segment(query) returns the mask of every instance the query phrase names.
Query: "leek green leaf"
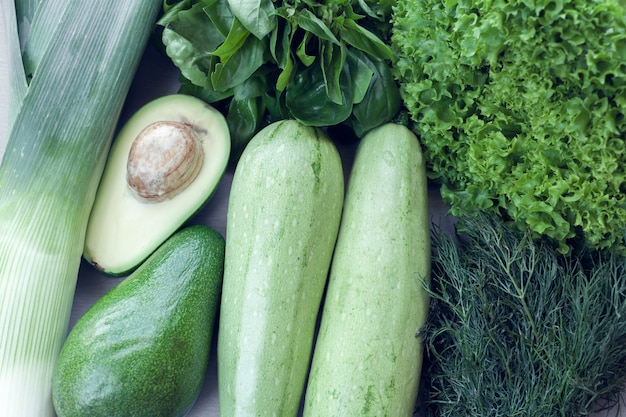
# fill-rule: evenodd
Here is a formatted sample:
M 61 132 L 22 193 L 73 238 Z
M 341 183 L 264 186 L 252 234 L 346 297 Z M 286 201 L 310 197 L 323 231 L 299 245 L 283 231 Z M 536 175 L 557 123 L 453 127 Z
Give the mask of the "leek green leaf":
M 2 114 L 2 119 L 0 119 L 0 124 L 5 130 L 0 131 L 0 161 L 2 157 L 7 138 L 14 120 L 18 113 L 23 99 L 26 94 L 28 85 L 25 72 L 22 63 L 20 44 L 19 31 L 16 19 L 15 2 L 8 2 L 7 7 L 2 9 L 1 14 L 4 27 L 3 33 L 5 37 L 2 41 L 3 46 L 6 56 L 1 57 L 7 65 L 0 68 L 7 70 L 0 78 L 3 85 L 0 86 L 8 97 L 9 101 L 7 114 Z
M 48 43 L 51 38 L 50 33 L 58 24 L 63 24 L 61 20 L 66 8 L 68 7 L 68 2 L 64 0 L 46 0 L 41 1 L 35 12 L 32 22 L 28 30 L 28 35 L 23 42 L 22 53 L 22 58 L 24 65 L 24 70 L 28 79 L 32 78 L 36 70 L 38 64 L 47 47 Z

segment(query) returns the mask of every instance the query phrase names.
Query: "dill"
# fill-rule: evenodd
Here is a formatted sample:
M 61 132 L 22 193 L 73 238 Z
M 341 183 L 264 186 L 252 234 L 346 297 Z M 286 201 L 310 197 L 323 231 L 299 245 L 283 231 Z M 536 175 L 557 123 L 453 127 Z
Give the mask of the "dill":
M 482 417 L 553 416 L 586 416 L 602 407 L 619 406 L 619 396 L 626 380 L 626 260 L 613 254 L 595 253 L 561 255 L 548 245 L 512 231 L 492 217 L 482 216 L 463 219 L 463 232 L 453 237 L 434 229 L 433 238 L 433 278 L 430 290 L 433 302 L 426 330 L 425 405 L 428 416 Z

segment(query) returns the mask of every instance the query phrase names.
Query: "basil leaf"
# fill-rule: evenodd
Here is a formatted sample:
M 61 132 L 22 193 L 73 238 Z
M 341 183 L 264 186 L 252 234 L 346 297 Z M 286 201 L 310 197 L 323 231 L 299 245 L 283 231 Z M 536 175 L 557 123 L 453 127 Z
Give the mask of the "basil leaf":
M 289 112 L 284 103 L 284 94 L 280 92 L 278 96 L 277 96 L 269 93 L 263 95 L 263 102 L 267 110 L 267 115 L 268 122 L 270 121 L 284 119 L 290 117 Z
M 232 12 L 241 22 L 243 26 L 259 39 L 262 39 L 272 31 L 276 24 L 276 17 L 274 14 L 275 8 L 272 0 L 227 0 Z
M 235 18 L 226 39 L 226 40 L 212 53 L 220 58 L 222 62 L 226 62 L 233 55 L 243 46 L 250 33 L 240 22 L 237 18 Z
M 242 83 L 252 76 L 255 71 L 260 68 L 267 59 L 266 52 L 266 42 L 260 40 L 253 36 L 248 36 L 243 46 L 236 51 L 227 62 L 220 62 L 216 64 L 213 72 L 210 77 L 213 87 L 217 90 L 226 90 Z
M 325 84 L 327 94 L 331 101 L 341 106 L 343 100 L 342 87 L 340 83 L 340 79 L 346 59 L 346 49 L 344 45 L 335 45 L 329 42 L 322 44 L 321 59 L 322 59 L 321 68 Z
M 340 26 L 339 30 L 339 34 L 342 40 L 360 50 L 380 59 L 393 59 L 393 53 L 390 47 L 374 34 L 356 23 L 353 19 L 345 19 L 343 25 Z
M 190 9 L 180 11 L 171 17 L 163 31 L 161 38 L 164 45 L 166 54 L 179 69 L 182 75 L 194 84 L 207 88 L 212 88 L 209 77 L 213 67 L 212 53 L 226 38 L 212 25 L 209 18 L 203 9 L 204 5 L 196 2 Z M 205 27 L 202 31 L 197 30 L 198 27 Z
M 351 76 L 352 82 L 352 86 L 354 93 L 354 103 L 356 104 L 361 102 L 364 98 L 369 88 L 374 72 L 367 63 L 359 57 L 363 54 L 358 50 L 356 54 L 353 50 L 348 49 L 346 60 Z
M 358 0 L 358 4 L 361 10 L 370 18 L 381 22 L 385 21 L 386 16 L 390 16 L 392 13 L 392 8 L 395 2 L 396 1 L 390 0 L 385 0 L 373 2 L 369 2 L 365 0 Z
M 270 50 L 273 58 L 279 70 L 279 75 L 276 81 L 276 90 L 281 93 L 286 87 L 290 80 L 294 65 L 291 52 L 291 43 L 292 37 L 291 30 L 292 28 L 290 24 L 280 24 L 280 22 L 272 32 L 270 39 Z
M 296 50 L 296 55 L 305 66 L 311 66 L 314 62 L 316 58 L 314 55 L 308 55 L 306 50 L 307 48 L 307 44 L 310 38 L 310 32 L 305 32 L 303 37 L 299 45 Z
M 252 76 L 243 82 L 234 87 L 234 99 L 241 100 L 255 98 L 261 96 L 270 90 L 269 78 L 267 72 L 262 67 Z
M 373 72 L 373 75 L 367 91 L 362 101 L 353 107 L 352 116 L 349 122 L 358 136 L 361 136 L 373 128 L 378 126 L 387 121 L 397 114 L 400 109 L 402 104 L 399 89 L 391 73 L 389 66 L 382 60 L 370 57 L 359 51 L 355 51 L 360 55 L 359 59 L 367 64 Z
M 156 23 L 161 26 L 165 26 L 171 21 L 176 19 L 176 14 L 183 10 L 189 9 L 191 6 L 191 0 L 185 0 L 177 2 L 174 2 L 170 4 L 167 0 L 163 0 L 163 13 Z
M 168 54 L 181 73 L 181 90 L 201 98 L 227 113 L 234 132 L 250 132 L 262 117 L 264 122 L 273 119 L 295 118 L 308 125 L 321 126 L 353 126 L 360 133 L 385 120 L 397 109 L 399 93 L 387 69 L 378 68 L 391 58 L 391 49 L 385 42 L 393 0 L 368 0 L 321 2 L 310 0 L 295 0 L 289 3 L 270 0 L 163 0 L 167 7 L 158 23 L 164 27 L 163 41 Z
M 285 91 L 285 104 L 290 116 L 307 125 L 314 126 L 327 126 L 341 123 L 349 117 L 352 111 L 353 91 L 352 93 L 350 74 L 346 65 L 341 72 L 340 81 L 342 97 L 340 105 L 330 99 L 327 93 L 326 84 L 320 66 L 314 65 L 297 73 Z
M 250 140 L 262 125 L 266 108 L 261 97 L 257 96 L 252 98 L 238 99 L 234 98 L 230 101 L 226 118 L 227 125 L 228 125 L 231 138 L 231 160 L 237 160 Z
M 204 10 L 217 30 L 225 37 L 227 37 L 233 24 L 235 18 L 232 13 L 228 5 L 228 0 L 205 0 L 205 6 Z
M 312 33 L 320 39 L 332 42 L 339 45 L 339 41 L 326 24 L 308 9 L 301 9 L 297 14 L 296 24 L 303 29 Z
M 281 25 L 277 25 L 270 33 L 269 42 L 269 49 L 273 60 L 280 66 L 280 62 L 281 60 L 279 56 L 281 52 L 279 46 L 280 46 L 279 39 L 279 34 L 282 40 L 282 34 Z
M 276 91 L 280 92 L 284 91 L 290 81 L 295 67 L 293 61 L 289 55 L 290 54 L 286 54 L 288 59 L 286 65 L 282 70 L 279 75 L 276 82 Z

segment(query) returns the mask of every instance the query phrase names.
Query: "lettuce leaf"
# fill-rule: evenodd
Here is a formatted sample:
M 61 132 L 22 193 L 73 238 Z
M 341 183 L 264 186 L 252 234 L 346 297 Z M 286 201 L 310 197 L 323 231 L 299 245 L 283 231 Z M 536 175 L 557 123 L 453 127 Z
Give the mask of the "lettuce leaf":
M 453 215 L 486 211 L 496 214 L 522 231 L 529 225 L 537 238 L 546 237 L 565 253 L 577 247 L 612 248 L 625 254 L 626 195 L 626 5 L 623 0 L 465 1 L 441 1 L 399 1 L 394 7 L 392 42 L 395 52 L 394 75 L 401 85 L 401 95 L 424 146 L 432 177 L 442 184 L 442 195 Z

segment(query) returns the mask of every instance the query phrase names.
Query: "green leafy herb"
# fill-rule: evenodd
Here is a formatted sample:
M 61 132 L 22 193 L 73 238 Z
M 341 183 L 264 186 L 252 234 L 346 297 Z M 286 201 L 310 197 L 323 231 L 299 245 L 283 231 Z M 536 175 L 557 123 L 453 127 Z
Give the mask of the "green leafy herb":
M 424 146 L 432 177 L 443 183 L 442 194 L 454 215 L 485 210 L 495 213 L 521 230 L 530 227 L 536 235 L 550 237 L 563 253 L 581 245 L 599 249 L 611 247 L 626 254 L 624 226 L 626 222 L 626 3 L 622 0 L 508 1 L 447 1 L 423 0 L 398 2 L 393 15 L 392 45 L 398 51 L 393 72 L 401 84 L 402 96 Z
M 393 54 L 390 44 L 391 27 L 389 23 L 392 2 L 348 1 L 319 2 L 308 0 L 274 1 L 263 0 L 181 0 L 164 4 L 164 14 L 159 23 L 163 30 L 161 36 L 167 54 L 181 72 L 182 92 L 200 97 L 226 113 L 235 145 L 233 153 L 236 157 L 254 133 L 271 121 L 292 117 L 309 126 L 333 126 L 345 123 L 360 137 L 367 131 L 388 121 L 400 110 L 401 100 L 398 87 L 390 69 Z M 240 87 L 251 83 L 258 87 L 252 92 L 246 87 L 242 98 Z
M 626 260 L 611 253 L 588 253 L 584 255 L 560 255 L 549 245 L 532 239 L 529 232 L 522 234 L 508 228 L 497 218 L 483 214 L 476 217 L 462 217 L 463 233 L 452 237 L 436 229 L 433 240 L 432 304 L 426 332 L 428 364 L 425 368 L 427 387 L 426 403 L 430 416 L 489 417 L 493 416 L 556 417 L 586 416 L 600 407 L 615 405 L 626 378 Z
M 228 3 L 234 15 L 248 31 L 260 40 L 272 31 L 276 24 L 276 19 L 274 15 L 275 9 L 272 0 L 228 0 Z

